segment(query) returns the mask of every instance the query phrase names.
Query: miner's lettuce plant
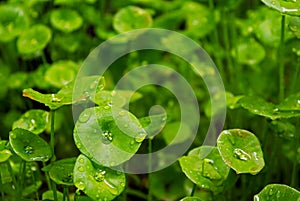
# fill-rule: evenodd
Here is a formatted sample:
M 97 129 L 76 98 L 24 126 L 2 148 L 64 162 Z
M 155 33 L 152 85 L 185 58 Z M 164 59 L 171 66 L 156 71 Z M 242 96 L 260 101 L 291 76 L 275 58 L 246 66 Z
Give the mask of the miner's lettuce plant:
M 254 201 L 281 200 L 296 201 L 300 199 L 299 167 L 300 123 L 300 5 L 298 0 L 193 0 L 188 1 L 146 0 L 115 1 L 99 0 L 83 0 L 25 1 L 10 0 L 0 2 L 0 114 L 0 200 L 6 201 L 23 200 L 75 200 L 79 201 L 108 200 L 169 200 L 194 201 L 231 200 Z M 92 50 L 102 42 L 120 33 L 141 28 L 152 27 L 174 30 L 191 38 L 203 47 L 215 62 L 226 88 L 227 116 L 223 131 L 219 134 L 215 145 L 202 145 L 212 115 L 209 95 L 203 81 L 188 68 L 189 64 L 174 55 L 149 50 L 131 53 L 115 61 L 103 76 L 85 76 L 75 80 L 84 60 Z M 189 128 L 180 124 L 180 109 L 175 98 L 169 91 L 157 86 L 146 86 L 135 92 L 113 89 L 123 74 L 134 68 L 149 63 L 156 63 L 171 67 L 189 81 L 197 96 L 201 113 L 200 128 L 191 148 L 173 164 L 165 169 L 145 175 L 126 174 L 117 168 L 137 153 L 152 153 L 172 143 L 180 126 L 189 134 Z M 164 106 L 166 114 L 148 114 L 149 109 L 156 104 Z M 166 47 L 179 48 L 184 44 L 175 44 L 171 37 L 162 41 Z M 175 146 L 180 146 L 186 139 L 176 137 Z M 73 123 L 72 107 L 79 108 Z M 147 140 L 147 134 L 160 133 Z M 126 102 L 130 102 L 130 110 L 125 109 Z M 168 156 L 160 156 L 163 163 Z M 119 43 L 127 42 L 125 37 Z

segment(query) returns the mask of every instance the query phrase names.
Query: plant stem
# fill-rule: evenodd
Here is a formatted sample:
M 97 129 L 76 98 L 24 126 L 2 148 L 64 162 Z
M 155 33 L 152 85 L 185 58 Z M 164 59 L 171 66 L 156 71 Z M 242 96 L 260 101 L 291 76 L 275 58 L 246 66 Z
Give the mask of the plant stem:
M 285 19 L 286 19 L 285 15 L 282 15 L 281 24 L 281 36 L 279 48 L 278 54 L 279 72 L 279 101 L 281 102 L 284 98 L 285 94 L 284 93 L 285 88 L 284 73 L 285 73 L 284 68 L 284 52 L 285 44 L 284 46 L 285 34 Z
M 192 188 L 190 196 L 193 197 L 197 186 L 194 182 L 193 187 L 194 188 Z
M 4 201 L 5 201 L 5 196 L 3 187 L 2 182 L 2 176 L 0 171 L 0 184 L 1 196 L 1 200 Z
M 295 90 L 298 82 L 297 82 L 299 78 L 300 74 L 300 58 L 298 55 L 297 60 L 295 67 L 296 69 L 294 73 L 293 74 L 292 83 L 291 81 L 290 88 L 290 92 L 289 90 L 290 94 L 297 92 Z
M 13 184 L 15 188 L 18 188 L 18 184 L 15 177 L 14 173 L 11 166 L 9 162 L 9 160 L 5 163 L 7 163 L 8 170 L 12 178 Z
M 153 139 L 149 138 L 148 143 L 148 156 L 149 154 L 148 159 L 148 173 L 149 171 L 148 176 L 148 192 L 147 201 L 152 201 L 151 183 L 151 179 L 152 165 L 152 155 L 151 157 L 152 149 L 152 140 Z
M 55 144 L 55 133 L 54 129 L 55 119 L 55 110 L 50 110 L 51 125 L 50 138 L 50 146 L 52 151 L 52 155 L 51 162 L 55 161 L 56 160 L 55 153 L 55 148 L 54 150 Z
M 35 177 L 34 172 L 31 168 L 31 174 L 34 185 L 36 188 L 36 181 Z M 37 188 L 35 191 L 37 201 L 39 201 L 39 194 Z
M 45 176 L 48 188 L 50 191 L 52 189 L 51 185 L 50 176 L 49 178 L 49 173 L 47 170 L 45 173 Z M 43 167 L 47 166 L 46 165 L 45 161 L 44 163 L 43 161 Z
M 18 194 L 17 194 L 19 199 L 22 200 L 22 193 L 25 176 L 26 162 L 27 161 L 22 160 L 20 164 L 19 171 L 20 181 L 19 179 L 18 185 L 19 183 L 18 188 Z
M 129 189 L 126 189 L 127 194 L 132 195 L 136 197 L 137 197 L 147 200 L 148 199 L 147 195 L 146 195 L 140 191 L 135 190 L 131 189 L 127 188 Z
M 70 201 L 69 191 L 68 186 L 65 185 L 64 187 L 63 200 L 63 201 L 68 200 L 66 201 Z
M 297 177 L 298 167 L 298 163 L 297 165 L 298 161 L 296 159 L 293 163 L 293 165 L 291 177 L 291 181 L 290 186 L 292 187 L 296 187 L 297 179 L 298 179 Z
M 53 193 L 54 201 L 58 201 L 57 193 L 56 184 L 53 180 L 51 183 Z

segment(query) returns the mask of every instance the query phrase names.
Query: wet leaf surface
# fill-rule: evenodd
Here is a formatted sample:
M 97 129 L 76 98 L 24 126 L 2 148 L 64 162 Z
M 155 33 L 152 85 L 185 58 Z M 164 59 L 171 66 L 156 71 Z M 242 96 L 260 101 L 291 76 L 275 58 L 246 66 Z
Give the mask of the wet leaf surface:
M 70 186 L 74 185 L 73 180 L 73 175 L 76 158 L 66 158 L 68 159 L 63 159 L 52 163 L 50 168 L 49 173 L 50 178 L 58 184 L 60 184 Z
M 83 155 L 79 155 L 76 161 L 74 172 L 74 181 L 75 185 L 78 189 L 82 191 L 91 198 L 95 200 L 106 200 L 108 201 L 112 200 L 120 194 L 124 190 L 126 181 L 124 173 L 105 167 L 94 164 L 86 157 Z
M 265 164 L 259 140 L 257 138 L 254 134 L 248 131 L 240 129 L 232 129 L 230 130 L 226 130 L 222 132 L 218 138 L 217 142 L 217 146 L 221 156 L 225 163 L 230 167 L 235 170 L 237 174 L 245 173 L 249 173 L 253 175 L 259 173 Z
M 281 13 L 289 15 L 293 15 L 300 16 L 300 1 L 298 0 L 260 0 L 269 7 L 270 7 L 280 12 Z
M 298 201 L 300 198 L 300 192 L 286 185 L 280 184 L 269 184 L 258 194 L 254 196 L 254 201 L 270 201 L 268 200 L 277 201 L 284 201 L 282 200 L 291 201 Z
M 59 9 L 53 10 L 50 15 L 50 21 L 52 26 L 57 29 L 63 32 L 69 33 L 74 31 L 78 29 L 82 26 L 83 22 L 83 20 L 81 16 L 77 13 L 77 11 L 67 8 L 61 8 Z
M 49 160 L 52 156 L 52 152 L 50 147 L 47 142 L 37 135 L 29 131 L 19 128 L 17 128 L 10 132 L 9 137 L 9 141 L 15 153 L 20 156 L 23 160 L 28 161 L 41 161 L 45 162 Z

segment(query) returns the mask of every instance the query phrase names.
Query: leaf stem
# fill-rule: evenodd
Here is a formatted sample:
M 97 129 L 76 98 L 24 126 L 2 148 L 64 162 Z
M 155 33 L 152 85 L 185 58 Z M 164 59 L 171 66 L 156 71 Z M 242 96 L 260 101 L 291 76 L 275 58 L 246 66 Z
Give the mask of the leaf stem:
M 148 199 L 147 195 L 146 195 L 140 191 L 135 190 L 131 189 L 126 189 L 127 194 L 129 194 L 146 200 Z
M 194 182 L 190 195 L 192 197 L 193 197 L 197 186 Z
M 149 171 L 148 176 L 148 192 L 147 201 L 152 201 L 151 183 L 151 179 L 152 165 L 152 154 L 151 156 L 152 150 L 152 140 L 153 139 L 149 138 L 148 143 L 148 156 L 149 154 L 148 159 L 148 173 Z
M 53 181 L 51 183 L 53 193 L 54 201 L 58 201 L 57 191 L 56 187 L 56 183 Z
M 284 42 L 285 38 L 285 26 L 286 16 L 284 15 L 282 15 L 281 22 L 281 35 L 279 49 L 278 53 L 279 73 L 279 99 L 280 103 L 284 98 L 285 94 L 284 95 L 285 86 L 284 75 L 285 71 L 284 66 L 284 50 L 285 46 Z
M 4 201 L 5 201 L 5 196 L 2 182 L 2 176 L 0 171 L 0 184 L 1 196 L 1 200 Z
M 52 155 L 51 162 L 55 161 L 56 159 L 55 155 L 55 151 L 54 146 L 55 148 L 55 132 L 54 128 L 55 120 L 55 110 L 50 110 L 51 125 L 50 138 L 50 146 L 52 151 Z
M 49 175 L 49 173 L 47 170 L 45 173 L 45 176 L 47 184 L 49 190 L 52 190 L 51 183 Z M 46 165 L 45 161 L 44 163 L 43 161 L 43 167 L 47 166 Z
M 67 201 L 65 200 L 70 201 L 69 191 L 68 186 L 64 185 L 63 189 L 64 189 L 63 197 L 63 201 Z
M 33 182 L 35 188 L 35 192 L 37 201 L 39 201 L 39 194 L 37 189 L 36 188 L 36 179 L 34 173 L 34 172 L 30 167 L 31 173 L 31 174 Z

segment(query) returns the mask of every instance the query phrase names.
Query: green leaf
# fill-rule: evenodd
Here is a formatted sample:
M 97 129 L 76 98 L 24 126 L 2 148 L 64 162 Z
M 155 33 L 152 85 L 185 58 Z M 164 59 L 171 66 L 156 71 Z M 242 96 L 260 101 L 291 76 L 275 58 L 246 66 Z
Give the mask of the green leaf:
M 270 200 L 275 201 L 284 201 L 282 200 L 291 201 L 298 201 L 300 198 L 300 192 L 286 185 L 282 184 L 269 184 L 258 194 L 254 196 L 254 201 L 266 201 Z
M 102 90 L 95 94 L 95 96 L 91 98 L 92 101 L 98 105 L 109 105 L 111 104 L 117 107 L 121 107 L 125 106 L 128 102 L 133 102 L 141 98 L 142 96 L 141 94 L 137 92 L 120 90 L 116 91 L 110 91 Z
M 233 109 L 239 108 L 240 106 L 239 100 L 245 96 L 241 95 L 235 96 L 230 92 L 226 92 L 226 104 L 228 108 Z
M 86 76 L 88 77 L 83 77 L 76 80 L 76 84 L 73 82 L 66 85 L 59 91 L 55 94 L 43 94 L 30 88 L 28 89 L 24 89 L 23 92 L 23 96 L 44 104 L 47 106 L 52 110 L 54 110 L 65 105 L 68 105 L 83 101 L 86 101 L 94 96 L 96 93 L 104 88 L 104 79 L 103 77 L 95 76 Z
M 55 87 L 60 88 L 69 83 L 73 81 L 76 77 L 77 72 L 79 68 L 79 65 L 74 62 L 70 60 L 66 60 L 68 61 L 60 61 L 52 64 L 50 68 L 48 69 L 47 70 L 45 74 L 45 80 L 50 84 Z
M 121 172 L 105 167 L 94 164 L 86 157 L 83 155 L 79 155 L 76 161 L 74 172 L 74 182 L 76 187 L 81 190 L 87 195 L 91 198 L 95 200 L 105 200 L 109 201 L 112 200 L 120 194 L 124 190 L 126 181 L 125 174 Z
M 77 11 L 67 8 L 59 8 L 61 9 L 56 9 L 51 12 L 50 17 L 50 22 L 53 27 L 63 32 L 69 33 L 74 31 L 78 29 L 82 26 L 83 22 L 83 20 L 81 16 L 77 13 Z
M 300 2 L 296 0 L 260 0 L 269 7 L 274 9 L 278 11 L 283 14 L 291 15 L 300 16 Z
M 288 97 L 278 106 L 279 110 L 288 111 L 300 111 L 300 93 L 295 93 L 297 94 L 293 94 Z
M 12 40 L 20 34 L 25 30 L 27 29 L 28 25 L 28 21 L 24 11 L 21 8 L 10 5 L 4 5 L 4 4 L 0 6 L 0 41 L 3 42 L 8 42 Z
M 247 109 L 249 111 L 254 114 L 262 116 L 269 118 L 273 120 L 284 118 L 290 118 L 300 116 L 300 111 L 284 111 L 279 109 L 275 104 L 267 102 L 261 98 L 253 96 L 244 96 L 239 102 L 243 108 Z
M 182 170 L 190 180 L 197 184 L 201 188 L 209 190 L 216 194 L 222 192 L 224 188 L 223 184 L 227 177 L 229 173 L 230 168 L 224 163 L 216 147 L 203 146 L 194 149 L 189 152 L 188 156 L 184 156 L 179 159 L 179 162 L 181 166 Z
M 167 117 L 166 113 L 161 113 L 163 114 L 156 114 L 149 116 L 140 118 L 139 120 L 142 126 L 146 132 L 149 137 L 154 136 L 162 131 L 162 130 L 165 126 L 166 125 Z
M 63 159 L 52 163 L 50 168 L 49 173 L 50 178 L 58 184 L 60 184 L 70 186 L 74 185 L 73 182 L 73 174 L 76 158 L 66 158 L 68 159 Z
M 290 20 L 289 25 L 288 25 L 291 31 L 295 34 L 297 38 L 300 38 L 300 17 L 298 16 L 293 16 L 295 17 L 291 17 Z
M 136 29 L 147 28 L 151 27 L 152 23 L 152 18 L 149 12 L 141 8 L 134 6 L 129 6 L 119 10 L 114 17 L 113 24 L 114 29 L 118 32 L 120 33 L 130 31 Z
M 259 141 L 255 135 L 248 131 L 239 129 L 232 129 L 230 130 L 226 130 L 221 133 L 217 140 L 217 146 L 221 156 L 225 163 L 230 167 L 235 170 L 237 174 L 244 173 L 249 173 L 253 175 L 258 174 L 265 165 L 263 155 Z
M 249 39 L 239 42 L 237 46 L 238 55 L 237 60 L 240 64 L 251 65 L 249 66 L 259 64 L 265 58 L 266 54 L 264 47 L 253 38 L 249 38 Z M 232 53 L 236 58 L 235 52 L 234 50 Z
M 201 201 L 203 200 L 197 197 L 186 197 L 180 200 L 181 201 Z
M 37 135 L 29 131 L 19 128 L 15 129 L 9 133 L 9 141 L 15 153 L 23 159 L 23 160 L 28 161 L 41 161 L 45 162 L 51 158 L 52 154 L 51 148 L 50 147 L 47 143 L 47 142 Z
M 161 134 L 164 139 L 166 143 L 166 144 L 181 143 L 192 137 L 191 128 L 190 130 L 189 126 L 182 122 L 171 122 L 173 123 L 166 124 Z
M 47 26 L 40 24 L 36 24 L 30 28 L 25 32 L 23 32 L 20 36 L 17 41 L 17 46 L 19 53 L 24 54 L 32 54 L 37 52 L 43 50 L 50 41 L 52 36 L 51 28 L 50 30 Z
M 51 190 L 49 190 L 45 192 L 42 194 L 42 199 L 43 201 L 46 200 L 54 200 L 54 198 L 53 191 Z M 56 191 L 57 195 L 58 201 L 63 201 L 63 193 L 62 193 L 58 191 Z
M 45 111 L 37 109 L 32 109 L 23 114 L 18 120 L 13 123 L 13 129 L 17 128 L 21 128 L 30 131 L 35 134 L 39 134 L 43 132 L 46 128 L 49 120 L 49 113 Z
M 8 141 L 4 140 L 1 140 L 0 143 L 0 163 L 4 162 L 8 160 L 12 154 L 10 150 L 9 151 L 7 144 L 8 146 Z
M 136 153 L 145 137 L 146 133 L 136 117 L 128 111 L 118 108 L 113 108 L 107 105 L 108 106 L 102 106 L 85 109 L 80 115 L 74 129 L 74 138 L 76 145 L 81 152 L 89 157 L 93 162 L 107 167 L 119 165 L 128 160 Z

